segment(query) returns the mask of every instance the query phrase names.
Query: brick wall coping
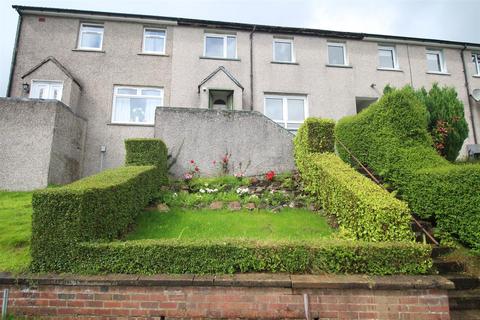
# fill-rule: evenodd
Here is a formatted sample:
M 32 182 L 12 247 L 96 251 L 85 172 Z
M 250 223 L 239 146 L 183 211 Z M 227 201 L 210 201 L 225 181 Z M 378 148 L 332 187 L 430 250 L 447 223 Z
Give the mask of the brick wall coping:
M 278 274 L 252 274 L 216 275 L 156 275 L 152 276 L 115 274 L 109 275 L 85 276 L 78 275 L 38 274 L 15 275 L 10 273 L 0 273 L 0 285 L 52 285 L 75 286 L 141 286 L 148 287 L 159 286 L 182 287 L 193 286 L 216 287 L 269 287 L 303 289 L 360 289 L 391 290 L 454 289 L 454 283 L 441 276 L 377 276 L 355 275 L 300 275 Z

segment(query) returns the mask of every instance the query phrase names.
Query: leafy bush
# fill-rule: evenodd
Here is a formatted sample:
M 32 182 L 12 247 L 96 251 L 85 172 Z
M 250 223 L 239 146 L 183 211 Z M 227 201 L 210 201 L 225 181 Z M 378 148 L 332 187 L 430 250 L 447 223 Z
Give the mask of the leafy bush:
M 478 191 L 480 183 L 480 166 L 476 164 L 452 164 L 438 154 L 432 146 L 432 138 L 428 132 L 429 117 L 427 109 L 413 89 L 407 87 L 400 90 L 393 90 L 383 96 L 380 100 L 358 115 L 343 118 L 336 126 L 336 137 L 345 144 L 354 155 L 396 189 L 412 210 L 423 218 L 435 218 L 440 235 L 447 233 L 459 239 L 470 247 L 480 247 L 480 195 Z M 354 163 L 348 154 L 342 147 L 338 146 L 339 155 L 345 160 Z
M 80 242 L 102 239 L 113 239 L 122 234 L 141 209 L 148 205 L 153 196 L 160 186 L 160 172 L 155 166 L 138 166 L 136 167 L 122 167 L 106 171 L 59 188 L 41 190 L 34 193 L 32 202 L 33 208 L 31 252 L 32 258 L 32 267 L 34 271 L 66 271 L 70 260 L 76 261 L 76 244 Z
M 430 256 L 431 248 L 427 245 L 420 245 L 413 243 L 371 243 L 344 241 L 300 241 L 276 242 L 236 240 L 223 241 L 149 240 L 102 243 L 81 243 L 77 260 L 71 263 L 71 271 L 82 273 L 134 273 L 147 274 L 170 273 L 192 273 L 201 274 L 247 272 L 333 273 L 360 273 L 381 275 L 390 274 L 423 274 L 428 272 L 432 265 Z
M 334 152 L 334 131 L 335 123 L 332 119 L 307 118 L 299 129 L 295 138 L 295 145 L 299 147 L 294 150 L 297 152 L 304 151 L 309 153 L 316 152 Z
M 144 138 L 137 138 L 133 139 L 126 139 L 125 142 L 126 155 L 125 160 L 125 166 L 138 166 L 153 165 L 160 169 L 163 172 L 167 173 L 167 148 L 165 144 L 162 140 L 158 139 Z
M 359 173 L 332 153 L 320 153 L 310 152 L 312 143 L 308 143 L 308 139 L 325 139 L 318 135 L 308 135 L 308 124 L 300 128 L 295 139 L 295 156 L 297 165 L 305 185 L 305 190 L 316 196 L 322 207 L 330 214 L 335 216 L 341 229 L 348 235 L 356 239 L 371 241 L 413 240 L 413 235 L 410 229 L 410 214 L 408 206 Z

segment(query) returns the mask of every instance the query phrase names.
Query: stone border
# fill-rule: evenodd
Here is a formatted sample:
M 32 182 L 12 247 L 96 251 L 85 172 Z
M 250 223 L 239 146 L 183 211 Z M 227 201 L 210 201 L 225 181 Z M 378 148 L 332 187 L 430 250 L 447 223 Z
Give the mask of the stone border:
M 445 277 L 432 275 L 424 276 L 378 276 L 356 275 L 300 275 L 278 274 L 252 274 L 216 275 L 156 275 L 152 276 L 136 275 L 124 275 L 120 274 L 92 276 L 46 274 L 42 275 L 36 274 L 25 274 L 15 275 L 10 273 L 0 272 L 0 285 L 26 285 L 30 286 L 41 285 L 86 286 L 130 286 L 153 287 L 163 286 L 184 287 L 192 286 L 233 287 L 258 287 L 304 289 L 358 289 L 381 290 L 437 289 L 450 290 L 455 288 L 454 283 Z

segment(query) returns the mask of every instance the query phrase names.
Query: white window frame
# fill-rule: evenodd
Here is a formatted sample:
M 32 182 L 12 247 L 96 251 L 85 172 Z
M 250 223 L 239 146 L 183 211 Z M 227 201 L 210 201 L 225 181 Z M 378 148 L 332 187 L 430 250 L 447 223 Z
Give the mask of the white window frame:
M 61 85 L 60 96 L 61 97 L 56 99 L 54 98 L 44 98 L 47 99 L 52 99 L 60 101 L 62 100 L 63 95 L 64 81 L 58 80 L 50 80 L 36 79 L 32 79 L 30 83 L 30 89 L 29 98 L 33 98 L 34 88 L 35 84 L 50 84 L 48 85 L 51 86 L 53 84 Z M 49 86 L 49 88 L 50 91 L 50 87 Z M 34 98 L 37 99 L 39 98 Z
M 474 62 L 476 70 L 476 76 L 480 76 L 480 52 L 472 52 L 472 55 L 474 59 Z
M 377 53 L 378 55 L 378 69 L 389 70 L 399 70 L 399 66 L 397 57 L 396 48 L 395 46 L 391 45 L 378 45 Z M 393 68 L 386 67 L 380 66 L 380 58 L 379 51 L 382 50 L 387 51 L 387 50 L 392 52 L 393 64 Z
M 273 39 L 272 48 L 272 55 L 273 53 L 272 61 L 282 63 L 295 63 L 296 60 L 294 46 L 294 41 L 293 39 L 281 38 L 275 38 Z M 275 47 L 275 45 L 277 42 L 282 43 L 290 43 L 291 45 L 291 61 L 288 61 L 276 60 Z
M 204 36 L 204 47 L 203 56 L 208 58 L 227 59 L 237 59 L 238 53 L 238 40 L 236 35 L 234 34 L 221 34 L 209 33 L 205 33 Z M 222 38 L 223 40 L 223 56 L 219 57 L 215 56 L 207 56 L 206 51 L 207 53 L 207 37 Z M 227 40 L 228 37 L 235 38 L 235 56 L 233 57 L 228 57 Z
M 130 121 L 126 122 L 119 121 L 115 121 L 114 117 L 116 112 L 116 98 L 118 97 L 137 98 L 141 97 L 142 98 L 147 98 L 160 99 L 161 101 L 160 107 L 164 105 L 164 87 L 151 87 L 120 85 L 114 85 L 113 95 L 112 110 L 111 119 L 111 123 L 120 124 L 143 125 L 153 125 L 155 120 L 152 122 L 134 122 Z M 161 91 L 161 96 L 150 96 L 141 94 L 141 90 L 149 90 L 147 89 L 153 90 L 152 89 Z M 137 90 L 137 95 L 127 94 L 119 94 L 118 91 L 120 89 L 128 89 L 132 90 L 133 89 Z
M 145 27 L 144 28 L 143 34 L 142 53 L 165 55 L 166 49 L 167 34 L 167 30 L 163 28 Z M 145 49 L 145 41 L 147 37 L 150 38 L 163 38 L 164 41 L 162 51 L 149 51 Z M 147 36 L 146 33 L 147 30 L 158 31 L 163 31 L 165 35 L 161 36 Z
M 90 23 L 86 22 L 80 24 L 78 39 L 77 49 L 84 50 L 102 51 L 103 49 L 104 29 L 104 24 L 96 23 Z M 83 28 L 89 26 L 98 27 L 102 27 L 102 32 L 96 32 L 101 35 L 100 46 L 99 48 L 93 47 L 83 47 L 81 46 L 82 40 L 82 35 L 84 31 Z
M 444 54 L 442 49 L 428 49 L 426 50 L 426 54 L 425 56 L 427 60 L 427 72 L 430 73 L 444 74 L 447 73 L 446 62 L 445 64 Z M 427 55 L 429 54 L 434 54 L 438 55 L 439 59 L 440 67 L 440 71 L 434 71 L 428 70 L 428 62 Z
M 348 66 L 349 64 L 347 53 L 346 43 L 340 42 L 327 41 L 327 65 L 338 66 Z M 343 49 L 344 60 L 344 64 L 334 64 L 330 63 L 329 55 L 328 52 L 328 48 L 329 46 L 342 47 Z
M 302 124 L 309 116 L 308 111 L 309 110 L 308 105 L 308 98 L 306 95 L 284 94 L 264 94 L 264 107 L 263 114 L 266 115 L 266 103 L 267 99 L 282 99 L 282 104 L 283 120 L 277 119 L 270 119 L 273 121 L 283 126 L 286 130 L 296 132 L 299 128 L 292 129 L 288 128 L 288 123 Z M 289 121 L 288 116 L 288 99 L 296 99 L 304 101 L 304 121 Z

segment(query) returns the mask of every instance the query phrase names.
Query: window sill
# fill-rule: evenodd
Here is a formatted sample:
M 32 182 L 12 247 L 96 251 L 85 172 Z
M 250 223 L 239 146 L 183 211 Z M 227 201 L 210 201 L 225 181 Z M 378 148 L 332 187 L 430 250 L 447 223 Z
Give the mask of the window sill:
M 76 48 L 77 49 L 72 49 L 72 51 L 83 52 L 90 52 L 101 53 L 105 53 L 105 51 L 103 50 L 88 49 L 84 49 Z
M 110 122 L 112 123 L 107 123 L 108 126 L 128 126 L 145 127 L 154 127 L 155 125 L 156 124 L 132 123 L 118 123 Z
M 216 60 L 233 61 L 242 61 L 238 58 L 229 58 L 213 57 L 201 56 L 198 58 L 203 59 L 212 60 Z
M 275 61 L 271 61 L 272 64 L 278 64 L 293 65 L 299 65 L 299 63 L 297 62 L 291 62 Z
M 480 74 L 476 74 L 472 75 L 472 77 L 476 78 L 480 78 Z
M 399 72 L 403 72 L 403 70 L 396 68 L 387 68 L 377 67 L 377 70 L 380 71 L 388 71 Z
M 145 52 L 142 52 L 138 53 L 138 55 L 149 56 L 154 56 L 165 57 L 169 57 L 169 55 L 168 54 L 160 53 L 155 53 Z
M 351 65 L 344 65 L 330 64 L 326 64 L 326 67 L 344 68 L 353 68 L 353 66 Z
M 426 72 L 426 74 L 437 75 L 450 76 L 451 74 L 447 72 L 437 72 L 430 71 Z

